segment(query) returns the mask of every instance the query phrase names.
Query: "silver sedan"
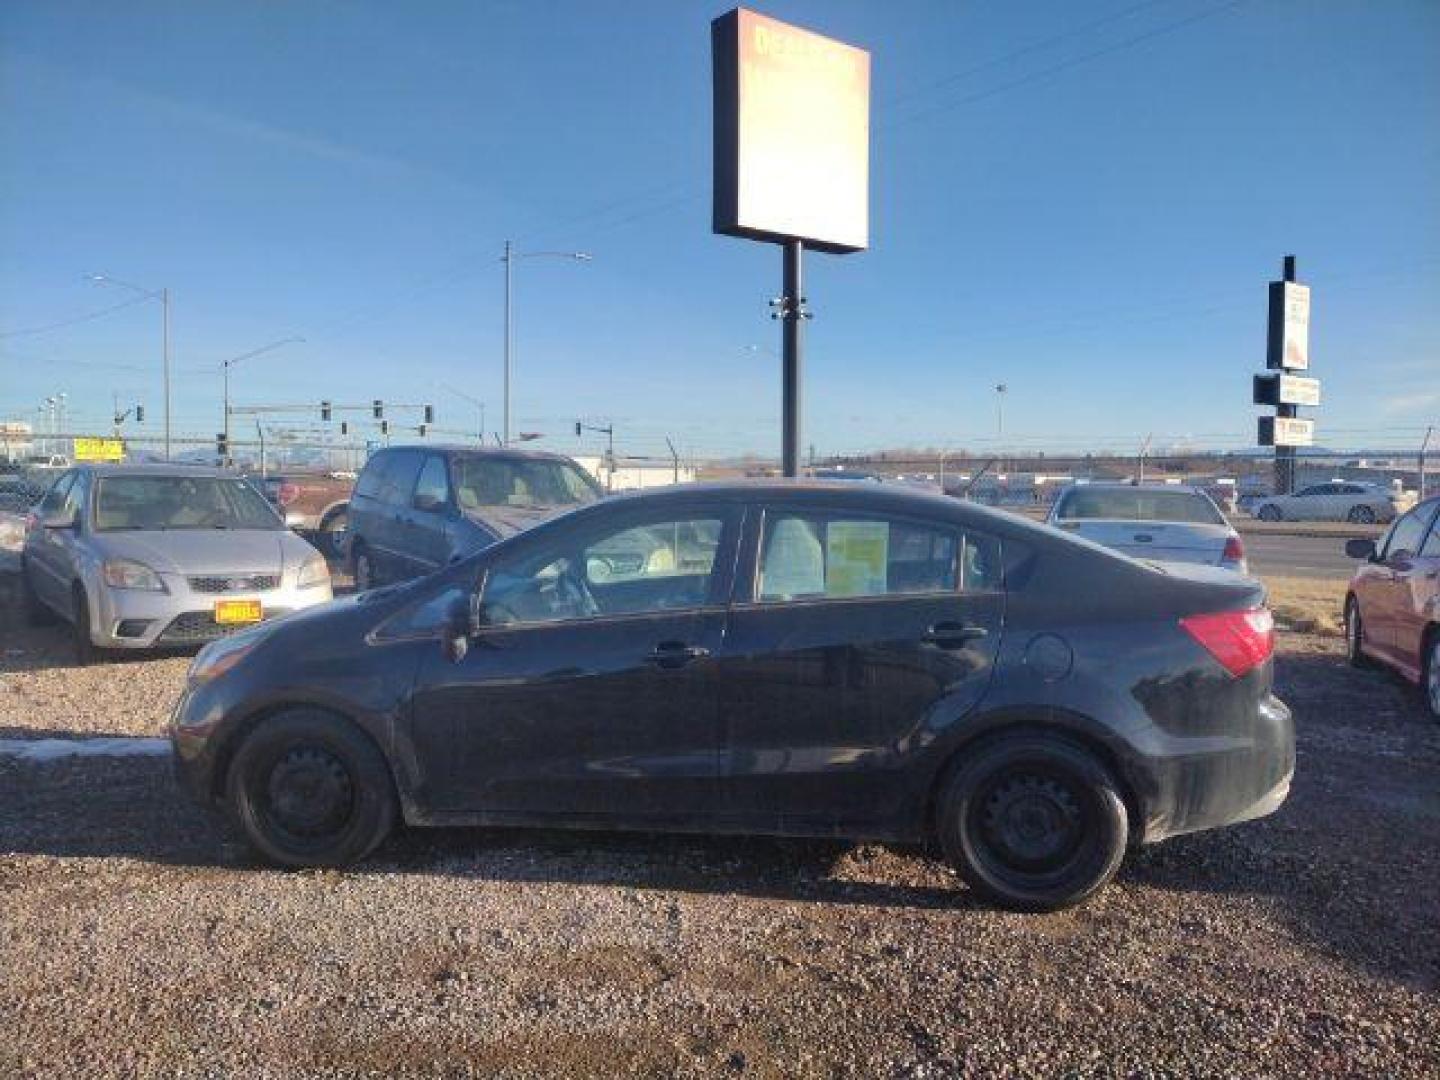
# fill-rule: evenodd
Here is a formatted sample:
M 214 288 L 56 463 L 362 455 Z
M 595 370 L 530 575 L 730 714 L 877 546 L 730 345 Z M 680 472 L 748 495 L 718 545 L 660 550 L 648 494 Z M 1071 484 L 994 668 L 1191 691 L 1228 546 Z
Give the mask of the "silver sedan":
M 96 648 L 139 649 L 188 646 L 204 643 L 250 624 L 331 600 L 332 592 L 327 562 L 315 549 L 289 531 L 261 494 L 248 482 L 223 470 L 178 466 L 82 465 L 60 474 L 30 516 L 21 558 L 28 616 L 38 624 L 58 617 L 72 624 L 81 662 L 91 659 Z
M 1213 564 L 1243 574 L 1248 572 L 1243 546 L 1238 534 L 1205 491 L 1189 485 L 1075 484 L 1060 493 L 1046 521 L 1051 524 L 1126 554 L 1151 561 Z

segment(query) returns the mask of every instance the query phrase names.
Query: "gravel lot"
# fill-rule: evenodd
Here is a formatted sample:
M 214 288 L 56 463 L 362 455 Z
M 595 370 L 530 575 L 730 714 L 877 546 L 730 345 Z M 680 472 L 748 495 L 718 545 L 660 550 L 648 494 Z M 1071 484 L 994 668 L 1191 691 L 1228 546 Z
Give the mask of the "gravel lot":
M 1423 1077 L 1440 1074 L 1440 792 L 1440 732 L 1396 679 L 1346 668 L 1334 639 L 1285 634 L 1278 668 L 1282 694 L 1298 713 L 1300 766 L 1292 799 L 1274 818 L 1148 848 L 1088 907 L 1042 918 L 1001 913 L 976 904 L 950 874 L 915 851 L 821 843 L 464 831 L 400 835 L 356 873 L 284 873 L 264 869 L 178 795 L 163 757 L 77 757 L 41 764 L 0 756 L 0 1075 L 354 1073 L 884 1075 L 1362 1074 Z M 0 591 L 0 738 L 159 734 L 188 660 L 139 660 L 74 670 L 61 634 L 16 628 L 12 598 Z

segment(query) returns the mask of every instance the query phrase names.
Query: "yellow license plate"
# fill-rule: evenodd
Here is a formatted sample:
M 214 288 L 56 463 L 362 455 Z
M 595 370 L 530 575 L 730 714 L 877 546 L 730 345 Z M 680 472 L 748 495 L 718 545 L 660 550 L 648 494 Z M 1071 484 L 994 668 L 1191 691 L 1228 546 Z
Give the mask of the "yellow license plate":
M 262 603 L 258 600 L 220 600 L 215 602 L 214 618 L 217 624 L 227 625 L 260 622 L 263 617 Z

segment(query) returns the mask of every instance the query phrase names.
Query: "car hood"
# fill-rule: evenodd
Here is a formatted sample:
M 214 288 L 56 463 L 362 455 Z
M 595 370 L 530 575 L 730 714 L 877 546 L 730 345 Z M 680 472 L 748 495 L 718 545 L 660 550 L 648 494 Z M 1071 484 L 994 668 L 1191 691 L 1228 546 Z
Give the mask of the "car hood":
M 537 524 L 575 508 L 568 506 L 534 507 L 487 506 L 464 511 L 464 516 L 471 521 L 487 529 L 503 539 L 521 532 Z
M 106 559 L 131 559 L 142 563 L 161 573 L 201 574 L 259 572 L 280 573 L 300 565 L 316 554 L 313 548 L 288 530 L 245 530 L 186 529 L 163 531 L 117 531 L 97 535 L 97 546 Z

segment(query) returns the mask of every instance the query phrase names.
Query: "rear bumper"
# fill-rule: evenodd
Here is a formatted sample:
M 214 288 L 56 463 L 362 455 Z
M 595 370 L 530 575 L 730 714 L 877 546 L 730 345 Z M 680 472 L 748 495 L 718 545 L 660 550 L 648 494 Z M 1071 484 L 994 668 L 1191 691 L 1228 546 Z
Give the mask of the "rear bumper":
M 1218 740 L 1226 744 L 1150 762 L 1156 782 L 1152 798 L 1147 801 L 1142 841 L 1148 843 L 1178 835 L 1259 818 L 1277 810 L 1288 795 L 1296 764 L 1293 719 L 1287 706 L 1271 694 L 1258 703 L 1248 737 Z

